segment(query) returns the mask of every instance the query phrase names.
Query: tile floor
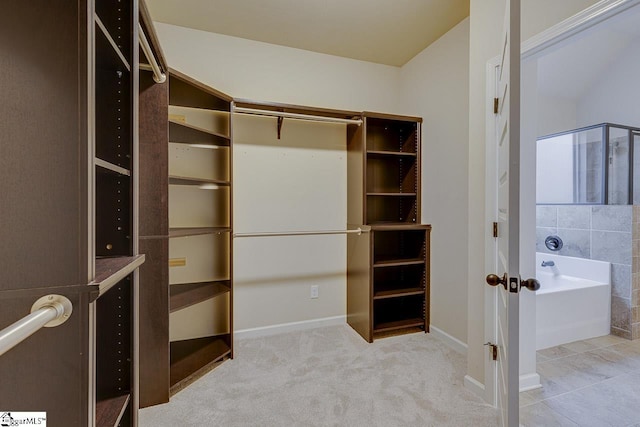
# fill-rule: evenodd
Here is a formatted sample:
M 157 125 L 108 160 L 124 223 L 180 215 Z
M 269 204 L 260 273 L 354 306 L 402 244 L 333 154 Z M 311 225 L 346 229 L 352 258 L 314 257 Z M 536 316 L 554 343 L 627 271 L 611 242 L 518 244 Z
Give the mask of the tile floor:
M 520 422 L 522 426 L 559 426 L 602 427 L 607 426 L 640 427 L 640 340 L 632 341 L 609 335 L 562 345 L 537 351 L 537 367 L 541 378 L 542 388 L 520 393 Z

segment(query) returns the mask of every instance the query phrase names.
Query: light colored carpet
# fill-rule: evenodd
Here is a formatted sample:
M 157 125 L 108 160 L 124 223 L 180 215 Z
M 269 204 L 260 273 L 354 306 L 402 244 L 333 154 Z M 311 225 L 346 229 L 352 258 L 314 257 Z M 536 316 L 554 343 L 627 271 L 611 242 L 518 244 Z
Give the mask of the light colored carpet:
M 170 403 L 140 410 L 140 427 L 179 426 L 354 426 L 475 426 L 497 426 L 497 411 L 462 386 L 467 360 L 434 336 L 421 333 L 385 338 L 368 344 L 347 325 L 321 328 L 259 338 L 237 340 L 235 348 L 235 359 L 227 361 L 173 397 Z

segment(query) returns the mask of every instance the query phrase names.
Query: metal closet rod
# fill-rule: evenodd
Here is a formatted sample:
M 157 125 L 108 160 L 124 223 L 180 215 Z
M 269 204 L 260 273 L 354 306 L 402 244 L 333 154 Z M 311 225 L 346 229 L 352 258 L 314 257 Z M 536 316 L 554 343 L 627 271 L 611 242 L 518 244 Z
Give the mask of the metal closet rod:
M 233 236 L 234 238 L 239 237 L 271 237 L 276 236 L 319 235 L 327 235 L 350 234 L 360 234 L 369 232 L 370 231 L 360 228 L 355 229 L 339 230 L 330 230 L 308 231 L 294 231 L 272 232 L 264 232 L 242 233 L 234 233 Z
M 234 112 L 238 113 L 247 114 L 262 115 L 278 117 L 298 119 L 316 121 L 337 123 L 362 125 L 362 119 L 349 119 L 305 114 L 284 112 L 251 108 L 239 107 L 235 107 Z
M 166 80 L 166 74 L 162 72 L 151 47 L 140 23 L 138 24 L 139 30 L 139 43 L 142 49 L 144 54 L 149 62 L 152 71 L 154 75 L 153 79 L 157 83 L 164 83 Z

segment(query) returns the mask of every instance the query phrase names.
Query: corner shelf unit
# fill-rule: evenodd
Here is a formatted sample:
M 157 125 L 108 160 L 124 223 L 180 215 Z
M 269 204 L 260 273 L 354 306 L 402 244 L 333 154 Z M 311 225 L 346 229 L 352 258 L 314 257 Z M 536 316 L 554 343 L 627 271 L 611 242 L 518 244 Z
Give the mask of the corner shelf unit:
M 232 357 L 232 304 L 233 291 L 232 280 L 232 246 L 231 119 L 232 99 L 225 95 L 175 70 L 171 70 L 169 80 L 169 179 L 169 290 L 170 334 L 170 387 L 172 393 L 180 389 L 207 371 L 219 361 Z
M 367 342 L 393 333 L 429 330 L 429 245 L 430 225 L 420 225 L 420 152 L 421 118 L 398 116 L 364 112 L 362 128 L 350 127 L 348 131 L 348 196 L 351 201 L 348 206 L 348 222 L 352 224 L 366 224 L 370 226 L 369 236 L 349 236 L 347 240 L 348 262 L 347 321 Z
M 2 245 L 2 259 L 8 260 L 0 270 L 0 299 L 3 303 L 0 329 L 28 314 L 33 301 L 52 293 L 66 297 L 73 305 L 72 313 L 60 328 L 38 331 L 0 358 L 0 402 L 10 408 L 45 412 L 51 425 L 112 427 L 137 425 L 138 403 L 138 270 L 147 258 L 138 251 L 138 102 L 139 6 L 144 0 L 83 0 L 68 2 L 16 2 L 0 16 L 0 27 L 13 42 L 3 45 L 3 57 L 22 58 L 11 66 L 2 66 L 3 76 L 0 86 L 3 96 L 3 133 L 10 136 L 11 143 L 2 144 L 4 164 L 0 170 L 2 200 L 0 234 L 8 244 Z M 46 17 L 46 23 L 32 25 L 38 17 Z M 21 171 L 21 179 L 13 179 Z

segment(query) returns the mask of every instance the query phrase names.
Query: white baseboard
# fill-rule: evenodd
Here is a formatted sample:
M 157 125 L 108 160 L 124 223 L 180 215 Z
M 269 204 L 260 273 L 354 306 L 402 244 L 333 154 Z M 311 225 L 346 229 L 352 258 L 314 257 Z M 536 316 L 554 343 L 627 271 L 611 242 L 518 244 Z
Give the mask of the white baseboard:
M 485 385 L 481 383 L 474 378 L 469 375 L 465 375 L 464 380 L 464 386 L 478 396 L 484 400 L 486 400 L 485 391 Z
M 297 331 L 329 326 L 342 325 L 346 323 L 346 315 L 342 315 L 338 316 L 302 321 L 286 323 L 246 329 L 234 331 L 234 339 L 241 339 L 254 338 L 274 335 L 288 332 Z
M 463 355 L 467 356 L 467 344 L 438 328 L 432 325 L 430 325 L 429 329 L 430 333 L 436 336 L 442 340 L 457 352 Z
M 542 387 L 539 374 L 535 373 L 530 374 L 526 374 L 520 375 L 519 380 L 519 391 L 522 392 L 535 389 Z

